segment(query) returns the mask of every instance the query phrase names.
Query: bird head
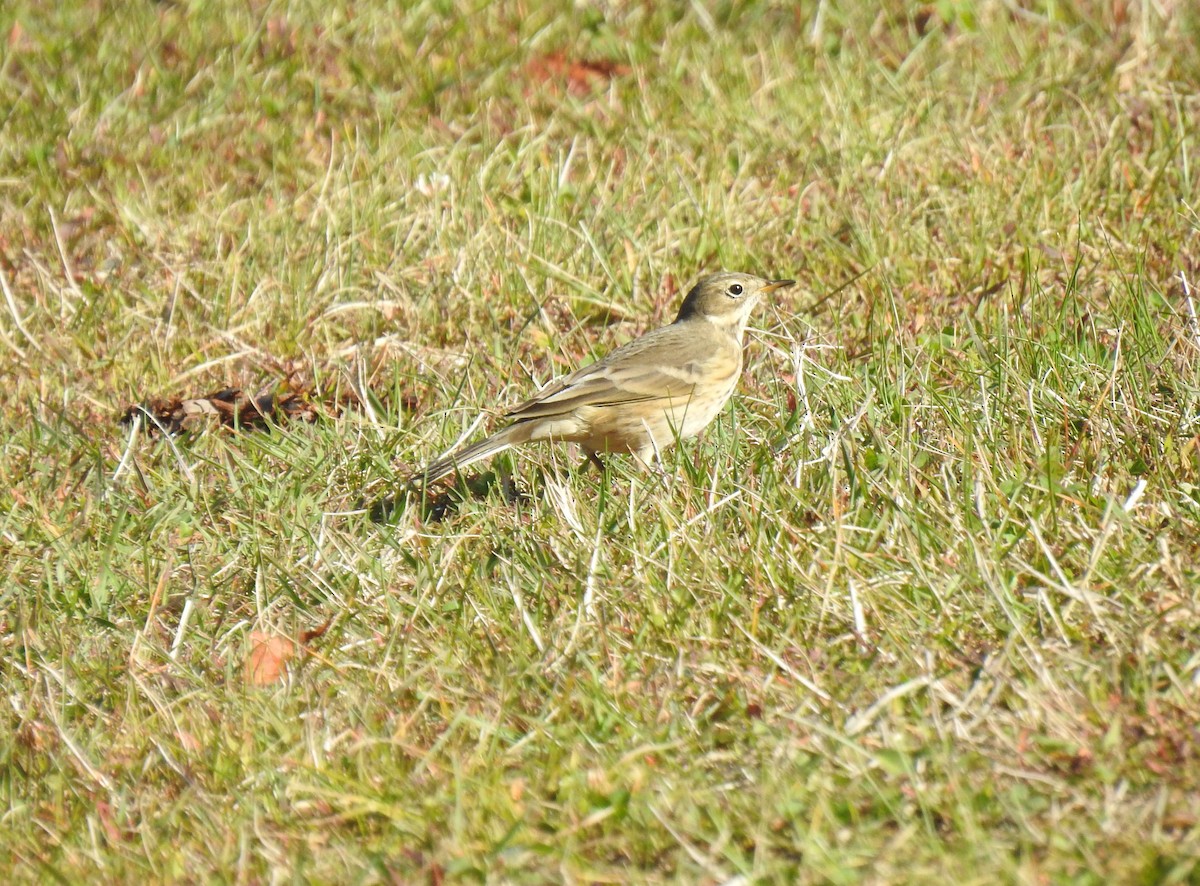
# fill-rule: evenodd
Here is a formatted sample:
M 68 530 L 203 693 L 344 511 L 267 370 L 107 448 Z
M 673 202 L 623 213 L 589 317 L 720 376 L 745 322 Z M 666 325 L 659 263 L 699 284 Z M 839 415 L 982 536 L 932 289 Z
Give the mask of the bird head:
M 683 301 L 675 322 L 697 318 L 706 320 L 738 337 L 742 334 L 751 312 L 764 295 L 775 290 L 794 285 L 795 281 L 788 279 L 769 280 L 745 273 L 723 272 L 704 277 L 695 284 Z

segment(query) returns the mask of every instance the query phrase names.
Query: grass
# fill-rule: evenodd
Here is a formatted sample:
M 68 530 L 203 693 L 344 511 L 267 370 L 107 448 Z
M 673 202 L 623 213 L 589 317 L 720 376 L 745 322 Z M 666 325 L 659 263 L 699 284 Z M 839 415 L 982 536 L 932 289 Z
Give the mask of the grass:
M 0 842 L 13 880 L 615 881 L 752 882 L 1189 882 L 1199 877 L 1200 353 L 1197 187 L 1197 16 L 1186 3 L 944 2 L 907 14 L 903 4 L 610 4 L 476 3 L 468 16 L 436 1 L 391 11 L 307 2 L 54 4 L 17 1 L 0 9 L 0 377 L 4 378 L 0 467 L 0 673 L 6 701 L 0 733 Z M 614 458 L 603 481 L 552 446 L 502 456 L 439 514 L 411 504 L 375 524 L 362 507 L 541 382 L 671 317 L 686 286 L 718 266 L 797 277 L 800 292 L 759 310 L 739 398 L 702 438 L 670 451 L 663 479 Z M 310 391 L 320 417 L 260 431 L 134 434 L 116 418 L 149 397 L 195 397 L 225 387 Z M 266 638 L 284 638 L 278 681 L 247 679 Z M 507 495 L 497 477 L 511 471 L 525 496 Z

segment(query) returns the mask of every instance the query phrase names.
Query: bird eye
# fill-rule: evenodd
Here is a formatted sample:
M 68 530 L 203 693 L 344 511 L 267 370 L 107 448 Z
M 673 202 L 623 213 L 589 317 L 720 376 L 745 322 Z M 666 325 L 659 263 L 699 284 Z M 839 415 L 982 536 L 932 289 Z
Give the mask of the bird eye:
M 743 286 L 738 283 L 733 283 L 728 289 L 728 294 L 735 297 L 740 296 L 743 292 Z

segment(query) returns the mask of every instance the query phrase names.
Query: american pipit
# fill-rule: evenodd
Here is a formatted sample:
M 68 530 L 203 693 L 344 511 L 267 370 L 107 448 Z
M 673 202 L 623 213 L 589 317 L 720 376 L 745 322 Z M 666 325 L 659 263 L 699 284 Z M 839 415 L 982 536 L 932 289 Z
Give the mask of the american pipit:
M 506 413 L 513 422 L 490 437 L 444 456 L 413 477 L 412 483 L 427 483 L 518 444 L 547 439 L 579 443 L 598 466 L 600 453 L 629 452 L 645 464 L 677 440 L 697 435 L 721 411 L 736 387 L 743 365 L 742 338 L 751 311 L 765 293 L 794 284 L 793 280 L 767 280 L 749 274 L 725 272 L 704 277 L 688 293 L 674 322 L 637 338 L 602 358 L 548 385 L 532 399 Z

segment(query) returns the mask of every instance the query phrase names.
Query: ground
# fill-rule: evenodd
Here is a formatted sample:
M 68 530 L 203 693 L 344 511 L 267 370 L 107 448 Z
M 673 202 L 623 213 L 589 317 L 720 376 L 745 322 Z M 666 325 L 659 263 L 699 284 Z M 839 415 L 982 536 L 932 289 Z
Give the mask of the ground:
M 17 881 L 692 882 L 1184 882 L 1200 877 L 1200 320 L 1199 14 L 1182 0 L 949 0 L 935 3 L 633 2 L 423 2 L 14 3 L 0 8 L 0 570 L 1 856 Z M 423 501 L 401 495 L 404 478 L 558 374 L 668 320 L 692 281 L 718 267 L 799 280 L 756 313 L 738 397 L 702 437 L 670 450 L 658 475 L 617 456 L 601 474 L 564 446 L 507 453 Z

